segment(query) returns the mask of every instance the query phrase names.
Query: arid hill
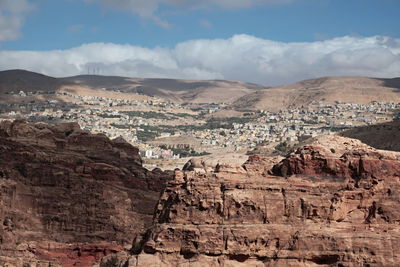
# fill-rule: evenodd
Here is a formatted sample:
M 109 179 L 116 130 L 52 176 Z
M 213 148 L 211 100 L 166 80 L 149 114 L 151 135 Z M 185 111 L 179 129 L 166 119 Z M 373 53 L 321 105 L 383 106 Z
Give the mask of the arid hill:
M 314 101 L 321 101 L 327 103 L 332 103 L 339 101 L 354 103 L 367 104 L 374 100 L 388 102 L 400 100 L 400 78 L 388 79 L 357 77 L 327 77 L 302 81 L 297 83 L 269 88 L 264 86 L 237 81 L 213 80 L 196 81 L 192 80 L 141 78 L 133 78 L 113 76 L 84 75 L 62 78 L 55 78 L 32 72 L 21 70 L 0 71 L 0 93 L 23 90 L 28 91 L 40 90 L 44 91 L 71 90 L 76 92 L 88 90 L 116 91 L 136 95 L 154 96 L 177 102 L 208 103 L 233 103 L 230 109 L 241 110 L 259 109 L 273 111 L 309 104 Z
M 376 148 L 383 149 L 387 150 L 400 151 L 400 120 L 396 120 L 394 121 L 380 124 L 358 127 L 345 131 L 339 134 L 342 136 L 358 139 L 367 144 L 372 146 Z
M 352 103 L 367 104 L 373 101 L 392 102 L 396 102 L 400 101 L 400 78 L 387 79 L 383 79 L 359 77 L 325 77 L 323 78 L 307 80 L 296 83 L 281 86 L 273 87 L 244 96 L 235 101 L 232 106 L 235 109 L 258 109 L 272 111 L 305 105 L 307 105 L 314 101 L 321 101 L 325 103 L 333 103 L 336 101 L 340 101 Z
M 68 85 L 69 83 L 60 80 L 56 78 L 51 77 L 41 74 L 24 70 L 9 70 L 5 71 L 0 71 L 0 93 L 3 93 L 13 91 L 17 93 L 22 90 L 23 91 L 55 91 L 59 89 L 64 85 Z
M 89 89 L 99 90 L 116 91 L 132 94 L 138 94 L 163 98 L 169 100 L 179 102 L 208 103 L 216 103 L 220 102 L 231 103 L 240 97 L 259 90 L 267 88 L 254 84 L 235 81 L 211 80 L 200 81 L 171 79 L 152 79 L 132 78 L 113 76 L 83 75 L 63 78 L 55 78 L 36 73 L 23 70 L 9 70 L 0 72 L 0 93 L 11 92 L 9 91 L 19 92 L 20 90 L 27 91 L 54 91 L 70 89 L 74 91 Z

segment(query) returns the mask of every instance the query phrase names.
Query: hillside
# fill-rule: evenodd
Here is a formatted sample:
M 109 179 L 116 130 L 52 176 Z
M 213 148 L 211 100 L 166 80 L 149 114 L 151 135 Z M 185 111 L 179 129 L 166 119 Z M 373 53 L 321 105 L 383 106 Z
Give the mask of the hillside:
M 33 72 L 22 70 L 7 70 L 5 71 L 0 71 L 0 93 L 8 92 L 13 91 L 18 92 L 22 90 L 25 91 L 54 91 L 60 89 L 64 85 L 68 85 L 68 82 L 64 82 L 56 78 Z
M 116 90 L 127 93 L 143 94 L 145 95 L 159 97 L 174 101 L 183 102 L 205 103 L 214 102 L 232 102 L 242 96 L 253 92 L 259 90 L 265 89 L 265 87 L 253 84 L 236 81 L 213 80 L 209 81 L 183 80 L 176 79 L 136 78 L 131 78 L 112 76 L 81 75 L 62 79 L 65 82 L 77 84 L 97 89 Z
M 23 90 L 28 91 L 53 91 L 70 89 L 78 93 L 89 90 L 93 91 L 110 92 L 116 91 L 133 96 L 149 96 L 161 98 L 175 102 L 208 103 L 233 103 L 230 108 L 236 110 L 250 110 L 258 109 L 275 111 L 295 106 L 307 105 L 314 101 L 321 101 L 325 103 L 332 103 L 339 101 L 363 104 L 367 104 L 373 101 L 391 102 L 400 100 L 400 78 L 387 79 L 358 77 L 326 77 L 307 80 L 296 83 L 274 87 L 267 87 L 238 81 L 210 80 L 199 81 L 193 80 L 143 78 L 135 78 L 112 76 L 83 75 L 61 78 L 55 78 L 40 74 L 23 70 L 0 71 L 0 93 Z
M 358 77 L 325 77 L 322 78 L 307 80 L 296 83 L 274 87 L 264 90 L 255 92 L 240 98 L 232 104 L 232 108 L 237 109 L 259 109 L 275 111 L 293 106 L 307 105 L 314 101 L 321 101 L 325 103 L 333 103 L 336 101 L 340 101 L 352 103 L 367 104 L 373 101 L 392 102 L 396 102 L 400 101 L 400 78 L 385 79 Z
M 236 81 L 224 81 L 220 80 L 200 81 L 191 80 L 140 78 L 133 78 L 113 76 L 84 75 L 62 78 L 55 78 L 36 73 L 23 70 L 9 70 L 0 72 L 0 93 L 14 91 L 55 91 L 65 89 L 71 89 L 77 92 L 88 90 L 117 91 L 130 94 L 158 97 L 177 102 L 208 103 L 224 102 L 230 103 L 243 96 L 265 88 L 265 87 L 253 84 Z
M 354 129 L 347 130 L 339 134 L 342 136 L 358 139 L 367 144 L 374 147 L 387 150 L 400 151 L 400 121 L 396 120 L 391 122 L 354 128 Z

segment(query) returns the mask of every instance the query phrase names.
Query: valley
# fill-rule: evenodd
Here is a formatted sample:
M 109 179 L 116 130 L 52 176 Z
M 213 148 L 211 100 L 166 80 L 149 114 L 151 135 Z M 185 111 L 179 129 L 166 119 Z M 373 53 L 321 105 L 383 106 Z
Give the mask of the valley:
M 400 80 L 400 1 L 221 0 L 213 1 L 151 0 L 64 0 L 58 1 L 0 0 L 0 267 L 400 267 Z
M 23 91 L 24 87 L 15 90 L 5 90 L 2 94 L 0 105 L 0 120 L 22 118 L 30 122 L 58 123 L 63 122 L 77 122 L 85 130 L 106 135 L 110 138 L 122 137 L 131 144 L 138 147 L 147 167 L 151 169 L 157 167 L 164 169 L 181 168 L 186 161 L 180 159 L 184 158 L 235 153 L 243 154 L 262 153 L 267 155 L 284 154 L 299 143 L 311 137 L 324 134 L 332 134 L 348 129 L 388 122 L 397 118 L 400 106 L 393 96 L 387 103 L 374 100 L 365 104 L 365 99 L 353 94 L 353 102 L 333 101 L 323 101 L 318 94 L 308 102 L 300 101 L 301 105 L 284 106 L 280 109 L 260 109 L 237 107 L 235 103 L 240 102 L 244 97 L 232 102 L 190 102 L 172 101 L 170 97 L 154 96 L 132 92 L 125 88 L 127 82 L 118 77 L 84 77 L 80 80 L 76 78 L 60 79 L 71 84 L 80 83 L 82 87 L 62 87 L 54 91 L 49 90 Z M 203 88 L 205 82 L 191 82 L 184 85 L 185 81 L 169 80 L 163 90 L 173 90 L 173 82 L 182 91 L 196 91 L 196 84 Z M 365 81 L 363 77 L 355 82 L 355 78 L 351 78 L 346 88 L 354 85 L 353 91 L 358 90 Z M 279 91 L 279 89 L 258 87 L 256 94 L 268 94 L 272 90 Z M 19 77 L 21 84 L 28 83 L 32 76 L 37 77 L 38 74 L 29 74 L 28 78 L 25 74 Z M 307 85 L 308 90 L 311 85 L 323 87 L 320 80 L 298 83 Z M 141 83 L 153 86 L 163 84 L 144 79 Z M 225 87 L 212 89 L 218 92 L 225 91 Z M 334 83 L 330 78 L 326 92 L 331 91 L 329 84 Z M 160 159 L 169 159 L 166 167 Z M 276 101 L 274 97 L 270 96 L 268 101 Z M 113 82 L 115 89 L 110 89 Z M 107 85 L 109 88 L 99 88 Z M 248 99 L 253 99 L 251 93 Z M 219 81 L 218 83 L 230 83 Z
M 0 214 L 3 223 L 0 227 L 0 263 L 12 266 L 94 266 L 98 267 L 163 266 L 361 266 L 365 264 L 395 266 L 400 255 L 391 249 L 391 242 L 399 242 L 398 228 L 399 216 L 395 207 L 398 203 L 399 153 L 376 149 L 399 150 L 398 123 L 400 106 L 397 93 L 389 98 L 364 98 L 360 85 L 365 79 L 351 78 L 347 87 L 352 87 L 353 97 L 334 101 L 312 94 L 304 100 L 300 89 L 299 98 L 294 98 L 284 90 L 249 86 L 249 94 L 234 97 L 224 86 L 212 89 L 224 99 L 195 97 L 205 83 L 198 81 L 165 80 L 165 88 L 146 92 L 124 87 L 120 77 L 80 77 L 53 79 L 25 72 L 12 89 L 4 89 L 8 79 L 0 80 L 0 156 Z M 277 106 L 256 107 L 266 94 L 271 103 L 276 99 Z M 182 91 L 190 92 L 197 100 L 183 101 Z M 320 86 L 327 96 L 333 89 L 328 84 Z M 293 99 L 288 105 L 278 106 L 283 97 Z M 33 78 L 41 87 L 28 87 Z M 155 85 L 155 81 L 143 79 L 142 84 Z M 321 81 L 306 81 L 298 84 L 317 84 Z M 213 84 L 233 84 L 228 81 L 218 81 Z M 247 97 L 247 105 L 238 105 Z M 180 89 L 177 95 L 173 83 Z M 270 95 L 273 90 L 276 98 Z

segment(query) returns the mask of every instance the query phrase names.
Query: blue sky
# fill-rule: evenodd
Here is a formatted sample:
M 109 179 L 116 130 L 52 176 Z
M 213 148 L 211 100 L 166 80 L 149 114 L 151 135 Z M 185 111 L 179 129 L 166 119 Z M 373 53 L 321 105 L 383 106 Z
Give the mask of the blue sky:
M 137 76 L 205 79 L 210 78 L 240 79 L 265 84 L 277 84 L 324 75 L 399 76 L 400 0 L 204 0 L 0 0 L 0 69 L 20 67 L 57 76 L 81 74 L 88 66 L 99 65 L 105 74 Z M 213 60 L 220 53 L 226 64 L 204 58 L 209 45 L 214 48 Z M 39 61 L 45 54 L 54 59 L 52 67 Z M 379 66 L 374 69 L 373 62 L 366 62 L 364 56 L 380 61 Z M 22 62 L 27 51 L 34 53 L 29 62 Z M 225 45 L 230 49 L 234 47 L 229 58 L 223 54 Z M 241 65 L 254 68 L 244 76 Z M 294 69 L 303 67 L 305 63 L 309 69 L 299 72 Z M 202 58 L 193 58 L 189 51 L 195 51 L 197 56 Z M 74 58 L 87 58 L 76 63 L 72 62 Z M 115 51 L 123 51 L 128 47 L 123 56 Z M 99 51 L 98 57 L 93 56 L 93 51 Z M 115 57 L 103 57 L 102 52 Z M 241 57 L 241 61 L 234 60 L 234 56 Z M 59 71 L 53 70 L 58 65 Z M 381 62 L 382 57 L 388 61 Z M 88 52 L 87 46 L 93 50 Z
M 95 3 L 89 3 L 77 0 L 41 0 L 32 2 L 36 8 L 26 15 L 25 25 L 21 29 L 22 37 L 14 41 L 2 43 L 2 49 L 46 50 L 53 49 L 65 49 L 85 43 L 100 42 L 125 43 L 149 47 L 162 46 L 171 47 L 180 42 L 193 39 L 205 38 L 209 39 L 220 38 L 228 38 L 235 34 L 247 34 L 271 40 L 287 42 L 296 42 L 311 41 L 347 35 L 357 35 L 362 36 L 385 35 L 393 37 L 400 37 L 400 0 L 301 0 L 290 3 L 259 5 L 241 8 L 224 8 L 213 6 L 192 10 L 188 8 L 161 5 L 155 14 L 172 25 L 168 28 L 162 27 L 149 18 L 143 18 L 133 12 L 126 11 Z

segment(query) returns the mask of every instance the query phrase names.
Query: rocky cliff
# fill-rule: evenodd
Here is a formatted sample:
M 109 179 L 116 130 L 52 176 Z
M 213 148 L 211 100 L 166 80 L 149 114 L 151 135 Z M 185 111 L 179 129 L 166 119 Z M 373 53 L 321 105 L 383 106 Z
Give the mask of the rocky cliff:
M 172 179 L 172 173 L 157 171 L 151 172 L 142 167 L 141 159 L 136 148 L 127 143 L 121 137 L 111 141 L 105 135 L 94 134 L 81 130 L 78 124 L 72 123 L 61 124 L 52 126 L 43 124 L 29 124 L 23 121 L 2 121 L 0 128 L 0 264 L 11 266 L 51 266 L 89 266 L 106 255 L 112 254 L 130 247 L 133 239 L 151 225 L 153 211 L 167 180 Z
M 300 148 L 283 159 L 253 156 L 240 168 L 217 168 L 212 172 L 176 171 L 174 180 L 169 182 L 157 206 L 152 227 L 140 238 L 135 239 L 131 255 L 122 253 L 117 257 L 106 256 L 102 262 L 122 266 L 308 266 L 398 266 L 400 259 L 400 202 L 400 153 L 377 150 L 353 139 L 334 136 L 325 136 L 313 140 L 310 144 Z

